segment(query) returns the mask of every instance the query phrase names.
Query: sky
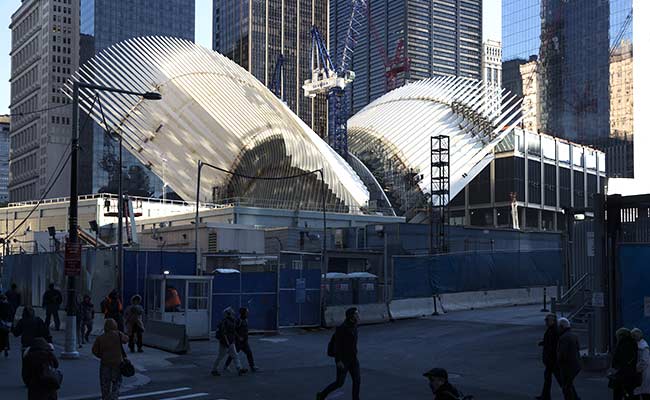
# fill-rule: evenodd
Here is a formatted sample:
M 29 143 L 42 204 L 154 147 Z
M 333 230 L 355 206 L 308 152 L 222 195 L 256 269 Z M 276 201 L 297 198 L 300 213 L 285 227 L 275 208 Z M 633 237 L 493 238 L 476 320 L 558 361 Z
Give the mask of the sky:
M 17 10 L 21 2 L 20 0 L 0 0 L 0 86 L 0 114 L 5 114 L 9 112 L 10 92 L 9 82 L 10 74 L 10 59 L 9 55 L 11 44 L 11 33 L 8 27 L 10 22 L 11 14 Z M 211 47 L 211 32 L 212 0 L 195 0 L 196 12 L 196 25 L 195 34 L 197 43 L 209 48 Z M 488 39 L 501 40 L 501 20 L 500 16 L 501 4 L 501 0 L 483 0 L 484 16 L 483 22 L 484 26 L 484 39 Z

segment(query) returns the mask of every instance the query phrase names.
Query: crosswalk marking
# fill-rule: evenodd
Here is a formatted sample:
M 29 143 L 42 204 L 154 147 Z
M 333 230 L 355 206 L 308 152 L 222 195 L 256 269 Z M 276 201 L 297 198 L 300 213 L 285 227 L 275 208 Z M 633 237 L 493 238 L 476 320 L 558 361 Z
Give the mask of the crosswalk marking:
M 182 388 L 177 388 L 173 389 L 163 390 L 152 392 L 136 394 L 132 395 L 122 396 L 119 397 L 119 400 L 124 400 L 137 398 L 144 397 L 153 396 L 162 394 L 166 394 L 179 392 L 188 390 L 192 389 L 189 387 L 180 387 Z
M 193 393 L 195 394 L 191 394 L 175 397 L 161 399 L 164 400 L 178 400 L 189 399 L 193 398 L 200 397 L 208 396 L 210 394 L 206 393 Z

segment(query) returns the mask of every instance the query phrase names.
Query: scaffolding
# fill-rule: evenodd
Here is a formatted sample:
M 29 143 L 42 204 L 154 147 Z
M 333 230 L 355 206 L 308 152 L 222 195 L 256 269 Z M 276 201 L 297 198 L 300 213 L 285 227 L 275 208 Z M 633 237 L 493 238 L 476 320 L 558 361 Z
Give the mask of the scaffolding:
M 450 201 L 450 138 L 446 135 L 431 136 L 431 173 L 430 214 L 430 253 L 443 253 L 447 251 L 448 246 L 447 223 L 449 219 L 448 205 Z

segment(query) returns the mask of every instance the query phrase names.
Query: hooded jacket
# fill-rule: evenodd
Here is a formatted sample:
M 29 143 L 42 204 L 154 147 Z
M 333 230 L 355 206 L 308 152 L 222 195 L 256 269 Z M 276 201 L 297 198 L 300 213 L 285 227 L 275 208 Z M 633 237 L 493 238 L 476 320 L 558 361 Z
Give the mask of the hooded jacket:
M 49 342 L 52 340 L 49 329 L 41 318 L 31 315 L 27 315 L 27 313 L 23 312 L 23 318 L 16 324 L 12 330 L 15 337 L 21 336 L 21 344 L 23 348 L 30 347 L 36 338 L 42 338 Z
M 234 312 L 231 308 L 226 308 L 223 313 L 224 317 L 219 326 L 218 334 L 218 338 L 221 345 L 226 346 L 230 345 L 235 343 L 236 331 L 236 321 L 234 317 Z
M 44 387 L 41 383 L 41 378 L 43 370 L 48 366 L 58 368 L 59 364 L 49 344 L 42 338 L 35 338 L 32 344 L 23 360 L 22 375 L 23 380 L 28 388 L 28 400 L 39 399 L 48 400 L 57 398 L 56 390 Z
M 128 337 L 117 329 L 117 323 L 111 319 L 105 320 L 104 330 L 104 334 L 96 338 L 92 348 L 92 353 L 101 360 L 101 365 L 107 366 L 111 368 L 118 368 L 123 359 L 122 350 L 123 352 L 122 344 L 128 342 Z

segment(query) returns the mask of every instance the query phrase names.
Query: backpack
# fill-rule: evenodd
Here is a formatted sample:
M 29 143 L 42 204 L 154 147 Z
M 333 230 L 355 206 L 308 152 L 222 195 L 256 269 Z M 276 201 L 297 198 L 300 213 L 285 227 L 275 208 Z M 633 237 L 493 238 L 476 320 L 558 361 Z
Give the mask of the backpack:
M 332 335 L 328 344 L 327 351 L 327 355 L 330 357 L 335 358 L 337 354 L 336 343 L 336 336 L 338 332 L 338 327 Z

